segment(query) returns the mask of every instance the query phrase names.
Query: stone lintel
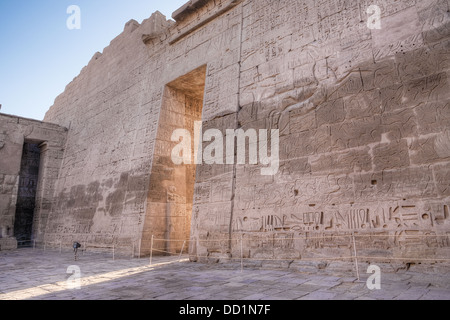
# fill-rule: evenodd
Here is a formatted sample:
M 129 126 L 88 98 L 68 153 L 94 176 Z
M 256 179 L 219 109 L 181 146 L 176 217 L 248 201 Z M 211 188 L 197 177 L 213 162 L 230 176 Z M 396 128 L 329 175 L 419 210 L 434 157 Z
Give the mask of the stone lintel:
M 241 0 L 226 0 L 215 6 L 214 9 L 210 11 L 203 16 L 198 19 L 195 23 L 190 23 L 185 27 L 178 29 L 178 32 L 172 36 L 169 40 L 169 44 L 173 44 L 188 35 L 195 31 L 216 18 L 221 15 L 228 11 L 243 1 Z M 185 19 L 191 14 L 212 0 L 191 0 L 173 13 L 172 18 L 178 22 L 180 22 Z
M 204 5 L 211 0 L 190 0 L 181 7 L 172 13 L 172 18 L 177 21 L 181 20 L 186 16 Z

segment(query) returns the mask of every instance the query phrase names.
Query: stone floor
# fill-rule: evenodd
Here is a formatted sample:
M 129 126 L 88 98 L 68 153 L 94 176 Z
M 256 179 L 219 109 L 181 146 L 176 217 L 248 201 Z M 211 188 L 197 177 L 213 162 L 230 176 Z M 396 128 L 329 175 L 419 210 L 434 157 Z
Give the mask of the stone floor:
M 445 272 L 419 272 L 411 270 L 398 273 L 382 273 L 380 290 L 368 290 L 366 283 L 369 275 L 363 273 L 359 282 L 353 274 L 316 274 L 279 270 L 241 268 L 240 264 L 209 265 L 193 263 L 173 257 L 154 257 L 150 267 L 148 259 L 113 259 L 111 255 L 99 254 L 82 254 L 76 262 L 71 252 L 47 251 L 28 249 L 20 249 L 13 251 L 0 253 L 0 300 L 203 300 L 343 300 L 364 299 L 389 300 L 393 299 L 406 300 L 450 300 L 450 276 Z M 70 267 L 82 273 L 78 283 L 74 273 L 68 273 Z M 72 289 L 79 284 L 81 289 Z

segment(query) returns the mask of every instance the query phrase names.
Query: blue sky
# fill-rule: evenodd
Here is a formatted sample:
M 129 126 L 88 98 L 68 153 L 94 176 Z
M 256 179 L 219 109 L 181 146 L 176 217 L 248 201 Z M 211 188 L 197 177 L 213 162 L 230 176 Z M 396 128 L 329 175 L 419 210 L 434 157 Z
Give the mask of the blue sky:
M 122 33 L 125 23 L 133 18 L 140 23 L 158 9 L 169 18 L 173 12 L 184 4 L 187 0 L 156 1 L 152 0 L 117 0 L 113 1 L 101 0 L 0 0 L 0 103 L 2 107 L 0 112 L 40 120 L 44 118 L 45 113 L 53 103 L 55 98 L 64 91 L 66 85 L 74 79 L 97 51 L 102 52 L 116 36 Z M 81 30 L 68 30 L 67 21 L 71 15 L 66 12 L 69 5 L 76 5 L 80 8 Z

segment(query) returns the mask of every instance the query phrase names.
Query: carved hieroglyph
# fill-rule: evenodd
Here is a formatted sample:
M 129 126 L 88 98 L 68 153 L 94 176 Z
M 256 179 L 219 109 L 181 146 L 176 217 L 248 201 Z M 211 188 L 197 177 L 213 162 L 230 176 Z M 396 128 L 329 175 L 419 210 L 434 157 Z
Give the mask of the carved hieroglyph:
M 140 24 L 132 20 L 102 53 L 96 54 L 89 64 L 55 101 L 44 119 L 69 129 L 44 239 L 49 242 L 71 242 L 74 238 L 97 247 L 107 248 L 113 245 L 125 251 L 149 253 L 152 236 L 158 239 L 154 246 L 163 251 L 179 251 L 181 241 L 169 246 L 167 241 L 187 240 L 189 234 L 192 259 L 224 258 L 241 256 L 241 239 L 246 258 L 289 259 L 346 256 L 352 255 L 352 234 L 361 254 L 367 257 L 404 259 L 408 262 L 449 257 L 450 207 L 450 71 L 450 21 L 448 0 L 278 1 L 264 0 L 189 1 L 173 15 L 176 21 L 168 20 L 158 12 Z M 173 146 L 172 131 L 178 128 L 188 129 L 201 118 L 204 130 L 217 129 L 225 134 L 227 129 L 278 129 L 280 133 L 280 169 L 275 176 L 261 176 L 261 165 L 226 165 L 202 164 L 192 168 L 176 168 L 168 157 Z M 380 10 L 377 18 L 366 10 L 374 5 Z M 372 28 L 369 19 L 378 18 L 379 28 Z
M 38 121 L 0 114 L 0 250 L 13 249 L 17 247 L 17 241 L 30 241 L 32 235 L 36 240 L 44 237 L 47 221 L 51 206 L 54 200 L 55 182 L 58 177 L 58 172 L 62 159 L 67 129 L 54 124 L 45 123 Z M 30 245 L 30 242 L 18 244 Z

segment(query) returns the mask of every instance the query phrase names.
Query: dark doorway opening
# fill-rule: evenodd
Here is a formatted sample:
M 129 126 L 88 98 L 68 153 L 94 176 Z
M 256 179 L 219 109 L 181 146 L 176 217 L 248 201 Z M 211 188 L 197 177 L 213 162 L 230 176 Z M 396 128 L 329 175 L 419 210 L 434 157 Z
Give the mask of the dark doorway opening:
M 36 201 L 36 192 L 38 183 L 40 160 L 41 151 L 38 143 L 29 142 L 25 142 L 23 150 L 21 162 L 19 184 L 14 227 L 14 235 L 18 242 L 18 247 L 26 247 L 32 245 L 32 236 L 34 213 Z

